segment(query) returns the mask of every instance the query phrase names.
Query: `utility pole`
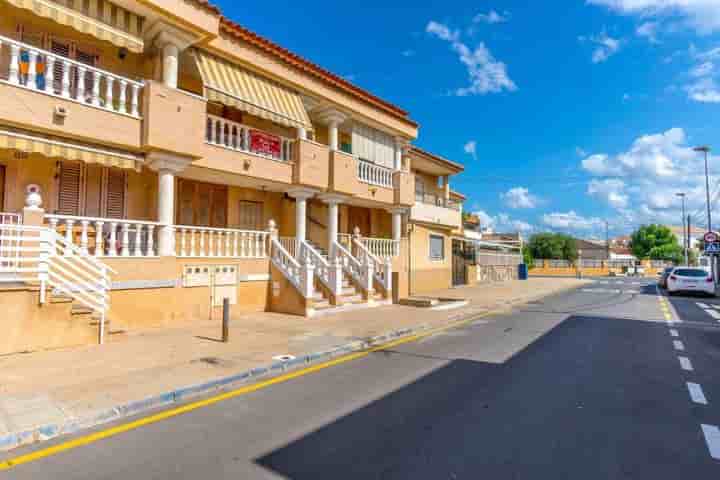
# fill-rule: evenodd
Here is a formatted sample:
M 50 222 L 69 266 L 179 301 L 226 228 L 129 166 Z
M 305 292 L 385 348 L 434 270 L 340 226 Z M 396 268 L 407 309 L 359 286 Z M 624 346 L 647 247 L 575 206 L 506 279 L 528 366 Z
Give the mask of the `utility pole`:
M 708 154 L 712 149 L 708 146 L 698 146 L 693 149 L 695 152 L 704 152 L 705 168 L 706 192 L 707 214 L 707 227 L 708 232 L 712 232 L 711 212 L 710 197 L 709 186 L 708 163 Z M 711 259 L 711 267 L 712 277 L 715 281 L 717 283 L 716 273 L 715 256 L 713 255 Z
M 683 237 L 683 247 L 684 251 L 685 265 L 688 265 L 689 261 L 688 260 L 688 235 L 686 235 L 685 220 L 685 203 L 686 193 L 683 192 L 675 194 L 682 199 L 682 213 L 681 220 L 683 231 L 682 233 Z
M 606 219 L 605 223 L 606 243 L 606 251 L 607 259 L 609 262 L 610 258 L 610 250 L 609 229 L 609 223 Z
M 687 218 L 687 241 L 688 249 L 690 246 L 690 242 L 691 222 L 691 215 L 688 215 Z

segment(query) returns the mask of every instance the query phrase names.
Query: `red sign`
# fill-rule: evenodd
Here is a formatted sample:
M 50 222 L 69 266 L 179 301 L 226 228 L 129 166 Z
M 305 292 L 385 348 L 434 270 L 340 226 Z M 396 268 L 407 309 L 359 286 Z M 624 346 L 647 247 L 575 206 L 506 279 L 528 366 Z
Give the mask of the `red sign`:
M 704 242 L 707 243 L 715 243 L 719 241 L 718 234 L 715 232 L 706 232 L 704 236 Z
M 250 130 L 250 149 L 252 152 L 269 155 L 276 157 L 281 157 L 281 138 L 277 136 L 256 130 Z

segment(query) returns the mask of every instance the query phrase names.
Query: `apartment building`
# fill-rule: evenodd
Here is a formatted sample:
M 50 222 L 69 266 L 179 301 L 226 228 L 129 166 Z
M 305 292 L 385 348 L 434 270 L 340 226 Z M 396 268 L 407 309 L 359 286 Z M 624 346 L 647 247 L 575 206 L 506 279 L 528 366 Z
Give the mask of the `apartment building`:
M 0 301 L 7 311 L 0 353 L 104 341 L 114 332 L 204 319 L 228 297 L 235 311 L 274 311 L 309 316 L 328 309 L 371 307 L 409 294 L 408 240 L 402 226 L 429 206 L 412 213 L 416 171 L 445 177 L 459 168 L 423 158 L 412 168 L 410 143 L 417 138 L 418 126 L 406 112 L 235 23 L 205 0 L 0 0 L 4 8 L 0 24 L 0 160 Z M 455 213 L 446 194 L 443 205 L 430 206 L 454 217 Z
M 450 178 L 461 173 L 465 168 L 461 165 L 414 146 L 409 149 L 411 170 L 415 180 L 415 200 L 408 217 L 408 270 L 409 294 L 416 295 L 464 284 L 467 280 L 467 260 L 465 242 L 463 235 L 462 209 L 465 196 L 451 189 Z

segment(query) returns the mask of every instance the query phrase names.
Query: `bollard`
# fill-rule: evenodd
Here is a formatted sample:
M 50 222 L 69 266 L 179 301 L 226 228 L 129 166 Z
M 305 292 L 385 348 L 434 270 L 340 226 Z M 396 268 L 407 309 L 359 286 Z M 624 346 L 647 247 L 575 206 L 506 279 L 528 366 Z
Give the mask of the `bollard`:
M 222 330 L 222 343 L 228 343 L 229 339 L 229 309 L 230 307 L 229 298 L 223 298 L 223 307 Z

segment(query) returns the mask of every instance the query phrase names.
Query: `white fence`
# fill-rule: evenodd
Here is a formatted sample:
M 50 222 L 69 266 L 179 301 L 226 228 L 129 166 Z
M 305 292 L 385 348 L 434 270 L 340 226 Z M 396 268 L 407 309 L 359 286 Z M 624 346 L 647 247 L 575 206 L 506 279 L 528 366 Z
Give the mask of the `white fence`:
M 77 246 L 81 254 L 99 257 L 157 257 L 157 235 L 161 224 L 153 222 L 62 215 L 46 214 L 45 218 L 51 229 L 56 232 L 63 235 L 67 243 Z M 67 254 L 73 254 L 74 250 L 68 250 Z
M 392 239 L 374 238 L 361 238 L 362 244 L 375 256 L 381 258 L 391 258 L 399 255 L 400 242 Z
M 475 254 L 475 260 L 477 265 L 482 266 L 516 266 L 523 262 L 522 256 L 518 254 L 502 253 L 498 252 L 476 251 Z
M 0 49 L 9 48 L 10 56 L 0 55 L 0 59 L 9 58 L 9 65 L 0 65 L 0 71 L 9 72 L 4 80 L 14 85 L 30 89 L 123 114 L 139 117 L 140 113 L 139 101 L 143 83 L 125 78 L 71 59 L 4 37 L 0 37 Z
M 358 179 L 365 183 L 389 188 L 393 188 L 393 170 L 358 158 Z
M 186 226 L 175 226 L 176 238 L 176 253 L 178 257 L 241 258 L 264 258 L 268 256 L 267 244 L 269 232 L 263 231 L 258 231 Z
M 293 150 L 294 140 L 284 137 L 273 135 L 279 138 L 280 144 L 280 150 L 277 155 L 268 153 L 253 147 L 250 133 L 253 128 L 249 126 L 220 117 L 213 115 L 208 115 L 206 127 L 206 141 L 211 144 L 232 150 L 252 153 L 264 157 L 287 162 L 293 160 Z

